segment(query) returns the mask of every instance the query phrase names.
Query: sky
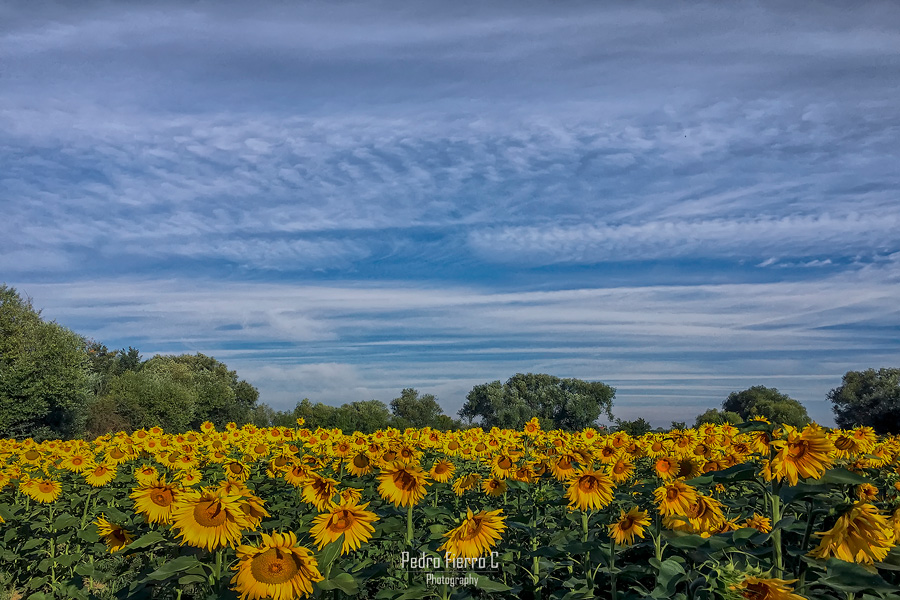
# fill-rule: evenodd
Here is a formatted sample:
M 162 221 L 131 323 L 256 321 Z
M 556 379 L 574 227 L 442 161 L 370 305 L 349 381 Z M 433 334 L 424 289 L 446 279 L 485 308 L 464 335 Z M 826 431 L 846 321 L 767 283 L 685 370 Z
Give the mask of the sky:
M 614 414 L 663 426 L 720 405 L 730 392 L 765 384 L 799 399 L 819 423 L 834 424 L 826 394 L 848 370 L 900 366 L 900 5 L 894 2 L 617 3 L 577 2 L 368 2 L 241 3 L 11 2 L 0 3 L 0 281 L 30 297 L 45 316 L 113 348 L 135 346 L 144 355 L 202 352 L 222 360 L 260 390 L 262 402 L 287 410 L 303 397 L 332 404 L 374 398 L 388 402 L 408 386 L 436 396 L 448 414 L 456 414 L 472 386 L 531 371 L 604 382 L 617 388 Z

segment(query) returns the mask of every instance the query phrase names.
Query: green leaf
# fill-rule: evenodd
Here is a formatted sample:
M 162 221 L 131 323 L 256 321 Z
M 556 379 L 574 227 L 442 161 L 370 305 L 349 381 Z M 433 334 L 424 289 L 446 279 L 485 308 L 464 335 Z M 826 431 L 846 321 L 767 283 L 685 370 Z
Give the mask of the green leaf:
M 126 547 L 126 551 L 145 549 L 157 543 L 165 540 L 165 537 L 159 531 L 150 531 L 132 542 Z
M 844 468 L 834 468 L 827 471 L 818 481 L 824 484 L 837 484 L 856 485 L 873 482 L 869 479 L 854 473 Z
M 472 572 L 468 572 L 467 577 L 475 578 L 476 582 L 475 587 L 481 590 L 489 592 L 503 592 L 511 590 L 512 588 L 500 582 L 495 581 L 483 575 L 479 575 Z
M 676 586 L 684 579 L 685 573 L 683 566 L 679 561 L 673 558 L 669 558 L 661 562 L 654 558 L 651 558 L 649 563 L 657 569 L 658 573 L 657 578 L 657 585 L 651 595 L 655 598 L 669 598 L 674 594 Z
M 689 485 L 695 486 L 713 483 L 731 484 L 742 481 L 748 481 L 755 480 L 756 476 L 756 466 L 751 463 L 741 463 L 720 471 L 713 472 L 695 478 L 685 482 Z
M 80 524 L 80 519 L 68 513 L 64 513 L 55 519 L 53 526 L 54 530 L 59 530 L 64 529 L 68 527 L 72 527 Z
M 149 579 L 160 581 L 168 579 L 178 573 L 192 568 L 201 564 L 197 558 L 193 556 L 181 556 L 165 563 L 146 577 Z
M 188 574 L 183 576 L 178 579 L 178 585 L 186 585 L 198 583 L 205 583 L 208 578 L 202 575 L 194 574 Z
M 419 585 L 409 588 L 405 588 L 400 590 L 390 589 L 383 589 L 376 594 L 375 598 L 379 600 L 407 600 L 420 599 L 426 597 L 428 593 L 428 590 L 426 586 Z
M 334 561 L 340 554 L 344 537 L 343 533 L 339 538 L 324 547 L 317 560 L 320 572 L 324 573 L 329 569 Z
M 890 584 L 877 574 L 871 573 L 859 565 L 832 558 L 825 563 L 826 571 L 826 576 L 819 579 L 819 582 L 839 591 L 855 593 L 866 590 L 877 592 L 889 592 L 896 593 L 898 587 Z
M 354 595 L 358 593 L 359 587 L 354 577 L 348 573 L 344 572 L 337 575 L 327 580 L 318 583 L 317 586 L 324 590 L 339 589 L 347 595 Z
M 43 539 L 39 538 L 33 538 L 28 540 L 24 543 L 22 547 L 22 551 L 27 551 L 47 543 L 47 541 Z

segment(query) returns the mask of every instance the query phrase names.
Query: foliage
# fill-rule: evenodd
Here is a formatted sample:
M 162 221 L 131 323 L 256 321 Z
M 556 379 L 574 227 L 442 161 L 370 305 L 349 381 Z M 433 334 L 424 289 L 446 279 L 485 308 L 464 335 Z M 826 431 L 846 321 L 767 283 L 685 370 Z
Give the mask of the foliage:
M 402 429 L 409 427 L 421 428 L 428 427 L 443 430 L 457 428 L 458 424 L 450 417 L 444 414 L 434 395 L 430 394 L 419 395 L 418 391 L 412 388 L 407 388 L 401 391 L 400 397 L 393 399 L 390 404 L 391 412 L 393 416 L 393 426 Z
M 780 392 L 776 389 L 758 385 L 739 392 L 732 392 L 723 403 L 723 411 L 737 413 L 741 420 L 748 420 L 756 416 L 764 417 L 771 421 L 801 427 L 811 422 L 805 407 L 798 401 Z
M 828 393 L 827 398 L 832 402 L 837 425 L 841 427 L 870 426 L 879 434 L 900 433 L 900 368 L 882 368 L 877 371 L 870 369 L 863 371 L 849 371 L 842 377 L 842 384 Z
M 739 414 L 735 412 L 712 408 L 697 416 L 695 422 L 695 427 L 699 427 L 704 424 L 714 424 L 719 425 L 730 424 L 735 425 L 741 423 L 743 420 Z
M 629 421 L 620 419 L 615 419 L 616 427 L 616 431 L 624 432 L 633 437 L 640 437 L 640 436 L 650 432 L 653 428 L 651 424 L 643 418 L 637 418 L 639 419 Z
M 17 437 L 29 436 L 38 439 L 80 435 L 84 426 L 90 383 L 86 342 L 82 337 L 54 322 L 44 322 L 29 300 L 23 299 L 14 289 L 0 284 L 0 436 Z
M 524 374 L 518 373 L 504 383 L 496 381 L 475 386 L 469 393 L 459 415 L 468 420 L 480 419 L 480 424 L 484 427 L 522 428 L 531 418 L 538 418 L 543 426 L 575 431 L 591 426 L 604 413 L 612 420 L 611 410 L 616 389 L 601 382 L 589 382 L 577 379 L 564 379 L 544 374 Z
M 140 368 L 121 368 L 119 373 L 109 375 L 104 385 L 106 392 L 90 404 L 90 423 L 93 433 L 119 420 L 127 424 L 126 429 L 133 430 L 160 425 L 172 431 L 184 431 L 190 428 L 198 428 L 201 422 L 209 421 L 221 427 L 230 422 L 249 422 L 258 396 L 258 391 L 246 381 L 239 380 L 235 371 L 229 370 L 226 365 L 211 357 L 199 353 L 195 355 L 165 356 L 158 355 L 140 364 Z

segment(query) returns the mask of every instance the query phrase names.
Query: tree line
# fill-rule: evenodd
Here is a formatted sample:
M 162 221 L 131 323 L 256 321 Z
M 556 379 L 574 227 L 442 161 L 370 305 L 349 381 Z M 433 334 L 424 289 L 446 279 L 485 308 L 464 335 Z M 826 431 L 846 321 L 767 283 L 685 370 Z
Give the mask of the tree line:
M 375 399 L 334 406 L 303 399 L 291 410 L 276 410 L 259 400 L 258 390 L 223 363 L 207 355 L 157 355 L 145 360 L 136 348 L 111 349 L 53 322 L 45 322 L 29 298 L 24 298 L 13 288 L 0 284 L 0 438 L 31 437 L 35 439 L 93 437 L 120 430 L 129 431 L 157 426 L 173 432 L 197 429 L 205 420 L 223 428 L 228 422 L 261 426 L 294 426 L 301 417 L 309 428 L 322 427 L 367 433 L 386 428 L 428 427 L 445 430 L 475 426 L 520 429 L 535 416 L 545 429 L 577 430 L 595 426 L 604 417 L 615 423 L 611 428 L 638 435 L 653 429 L 645 419 L 630 421 L 614 419 L 612 410 L 616 389 L 604 383 L 530 373 L 474 386 L 456 418 L 446 415 L 434 395 L 407 388 L 387 404 Z M 840 385 L 829 392 L 838 427 L 871 426 L 879 433 L 900 433 L 900 368 L 848 372 Z M 756 386 L 729 395 L 721 405 L 697 416 L 695 423 L 737 423 L 757 416 L 800 427 L 811 422 L 804 405 L 773 388 Z M 687 428 L 687 423 L 672 423 L 672 428 Z

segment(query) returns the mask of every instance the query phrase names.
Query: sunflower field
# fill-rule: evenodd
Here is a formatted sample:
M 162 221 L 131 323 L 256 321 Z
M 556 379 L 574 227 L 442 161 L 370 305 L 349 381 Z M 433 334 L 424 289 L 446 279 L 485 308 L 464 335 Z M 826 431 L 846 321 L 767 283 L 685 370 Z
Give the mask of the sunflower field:
M 195 432 L 168 434 L 158 428 L 107 435 L 91 441 L 0 440 L 0 598 L 40 600 L 54 598 L 262 599 L 329 598 L 425 599 L 430 598 L 608 598 L 796 600 L 800 598 L 900 598 L 900 437 L 878 438 L 871 429 L 829 430 L 812 425 L 800 430 L 763 421 L 648 434 L 635 439 L 623 433 L 543 431 L 534 419 L 522 431 L 473 429 L 445 432 L 427 429 L 387 430 L 366 434 L 323 429 L 230 427 L 218 432 L 209 422 Z

